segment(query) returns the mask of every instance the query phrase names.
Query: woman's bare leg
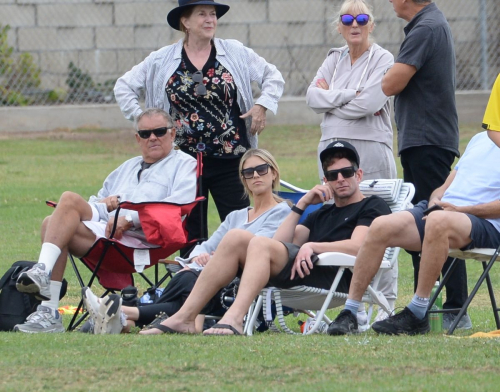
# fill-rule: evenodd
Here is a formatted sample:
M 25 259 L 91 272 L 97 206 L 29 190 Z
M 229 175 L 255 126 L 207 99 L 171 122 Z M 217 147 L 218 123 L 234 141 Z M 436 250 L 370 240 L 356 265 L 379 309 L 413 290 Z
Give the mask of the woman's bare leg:
M 241 334 L 243 331 L 243 320 L 251 304 L 268 282 L 270 278 L 277 275 L 286 265 L 288 261 L 288 252 L 285 246 L 281 242 L 264 237 L 254 237 L 248 246 L 247 255 L 241 280 L 237 295 L 235 301 L 226 313 L 218 323 L 232 326 Z M 220 328 L 212 328 L 204 332 L 207 334 L 234 334 L 230 329 Z
M 215 253 L 198 278 L 194 287 L 184 304 L 178 312 L 164 321 L 163 325 L 181 333 L 196 333 L 195 322 L 196 317 L 212 297 L 223 287 L 230 283 L 237 274 L 238 268 L 244 264 L 246 258 L 247 248 L 250 241 L 254 236 L 253 234 L 241 229 L 233 229 L 226 234 L 221 241 Z M 158 334 L 163 333 L 158 329 L 154 328 L 149 330 L 141 331 L 140 334 Z

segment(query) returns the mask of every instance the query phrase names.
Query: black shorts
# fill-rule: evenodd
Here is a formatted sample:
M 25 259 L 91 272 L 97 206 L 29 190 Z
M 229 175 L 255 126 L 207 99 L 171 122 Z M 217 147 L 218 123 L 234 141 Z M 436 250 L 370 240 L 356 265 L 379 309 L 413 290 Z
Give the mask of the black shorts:
M 462 250 L 466 250 L 474 248 L 497 248 L 500 243 L 500 232 L 487 220 L 465 213 L 471 221 L 472 226 L 470 236 L 472 240 L 469 244 L 460 249 Z M 421 243 L 423 243 L 425 232 L 425 228 L 426 220 L 422 219 L 424 215 L 423 213 L 428 207 L 428 201 L 424 200 L 415 205 L 413 209 L 407 210 L 413 215 L 420 237 Z
M 310 275 L 306 275 L 304 278 L 300 278 L 297 273 L 293 280 L 290 279 L 292 267 L 300 247 L 294 244 L 282 242 L 288 252 L 288 262 L 281 272 L 276 276 L 270 279 L 268 285 L 280 288 L 288 288 L 299 285 L 303 285 L 317 288 L 330 289 L 339 268 L 335 266 L 315 266 L 311 271 Z M 343 275 L 338 285 L 337 292 L 348 293 L 352 274 L 350 270 L 346 270 Z

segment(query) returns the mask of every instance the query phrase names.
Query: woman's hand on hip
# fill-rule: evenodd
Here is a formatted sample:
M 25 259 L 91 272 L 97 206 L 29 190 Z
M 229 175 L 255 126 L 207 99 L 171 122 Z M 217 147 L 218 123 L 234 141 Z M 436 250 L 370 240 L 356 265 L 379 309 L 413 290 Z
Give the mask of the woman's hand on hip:
M 266 113 L 267 109 L 259 104 L 256 104 L 246 113 L 240 116 L 240 118 L 245 119 L 248 117 L 252 117 L 251 131 L 250 129 L 252 135 L 259 134 L 264 130 L 266 123 Z

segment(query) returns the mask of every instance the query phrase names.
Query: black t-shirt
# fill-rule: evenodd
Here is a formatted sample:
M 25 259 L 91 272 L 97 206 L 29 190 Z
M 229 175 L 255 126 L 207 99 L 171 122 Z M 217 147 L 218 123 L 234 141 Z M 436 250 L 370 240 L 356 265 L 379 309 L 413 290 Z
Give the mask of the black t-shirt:
M 302 224 L 310 230 L 308 242 L 332 242 L 350 239 L 354 230 L 358 226 L 370 226 L 373 220 L 379 216 L 390 214 L 391 211 L 386 202 L 378 196 L 371 196 L 359 202 L 348 205 L 344 207 L 338 207 L 335 205 L 326 205 L 308 215 Z
M 398 148 L 399 152 L 411 147 L 430 145 L 437 146 L 453 152 L 459 157 L 458 145 L 459 139 L 458 118 L 455 100 L 455 51 L 450 27 L 445 17 L 435 4 L 431 3 L 422 9 L 410 22 L 404 29 L 406 36 L 401 46 L 396 62 L 415 66 L 417 71 L 402 92 L 395 96 L 395 118 L 398 131 Z

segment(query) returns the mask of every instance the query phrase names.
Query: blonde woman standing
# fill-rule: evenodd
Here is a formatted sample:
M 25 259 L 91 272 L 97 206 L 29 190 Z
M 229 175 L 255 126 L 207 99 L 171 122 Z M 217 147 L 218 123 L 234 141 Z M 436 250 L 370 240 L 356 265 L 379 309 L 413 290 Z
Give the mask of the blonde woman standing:
M 364 179 L 396 178 L 397 173 L 392 149 L 393 139 L 393 131 L 391 123 L 389 98 L 382 92 L 381 83 L 383 75 L 394 63 L 393 55 L 372 41 L 371 35 L 375 26 L 373 13 L 365 0 L 345 0 L 341 6 L 336 19 L 333 24 L 336 30 L 347 41 L 345 46 L 331 49 L 308 89 L 306 99 L 309 106 L 316 112 L 325 115 L 321 124 L 321 137 L 318 149 L 318 157 L 328 144 L 337 139 L 346 140 L 355 146 L 361 157 L 360 167 L 363 169 Z M 318 158 L 320 178 L 324 175 Z

